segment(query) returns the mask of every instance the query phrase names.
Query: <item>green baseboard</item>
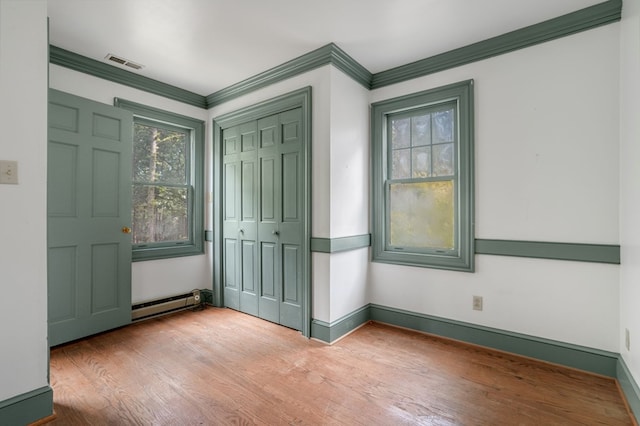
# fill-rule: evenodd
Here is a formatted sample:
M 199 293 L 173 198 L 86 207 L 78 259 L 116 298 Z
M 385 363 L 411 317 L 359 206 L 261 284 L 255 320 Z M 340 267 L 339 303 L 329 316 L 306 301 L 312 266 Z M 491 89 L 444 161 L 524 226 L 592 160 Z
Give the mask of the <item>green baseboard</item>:
M 637 421 L 640 419 L 640 389 L 637 384 L 622 357 L 620 355 L 617 365 L 617 373 L 616 377 L 625 396 L 631 410 Z
M 46 386 L 0 402 L 0 425 L 26 425 L 52 415 L 53 413 L 53 391 L 50 386 Z
M 330 323 L 318 320 L 312 320 L 311 329 L 311 337 L 320 340 L 324 342 L 331 343 L 369 321 L 370 319 L 370 306 L 366 305 L 334 322 Z
M 640 417 L 640 390 L 620 354 L 543 338 L 427 315 L 373 304 L 369 304 L 331 323 L 317 320 L 313 320 L 311 328 L 311 337 L 329 343 L 333 342 L 368 321 L 374 321 L 402 327 L 464 342 L 528 357 L 617 379 L 635 418 Z

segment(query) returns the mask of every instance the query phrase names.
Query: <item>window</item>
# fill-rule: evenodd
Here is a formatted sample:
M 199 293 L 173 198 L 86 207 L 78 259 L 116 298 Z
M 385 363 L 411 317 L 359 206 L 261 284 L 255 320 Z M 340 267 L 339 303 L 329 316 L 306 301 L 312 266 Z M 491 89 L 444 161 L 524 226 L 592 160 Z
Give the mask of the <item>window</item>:
M 133 260 L 146 260 L 200 254 L 204 252 L 204 197 L 204 122 L 120 99 L 115 99 L 116 106 L 132 111 L 134 116 L 132 191 L 132 226 Z
M 471 80 L 419 93 L 374 103 L 372 107 L 372 235 L 373 261 L 465 271 L 474 271 L 473 189 L 473 82 Z

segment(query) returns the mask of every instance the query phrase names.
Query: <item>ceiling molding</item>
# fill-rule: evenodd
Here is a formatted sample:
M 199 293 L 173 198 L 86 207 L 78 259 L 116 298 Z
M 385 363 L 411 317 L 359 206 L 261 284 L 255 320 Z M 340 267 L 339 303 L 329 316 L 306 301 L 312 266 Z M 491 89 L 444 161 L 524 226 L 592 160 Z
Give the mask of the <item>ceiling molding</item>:
M 52 64 L 58 65 L 90 75 L 155 94 L 201 108 L 207 108 L 206 100 L 204 96 L 128 71 L 117 68 L 113 66 L 78 54 L 55 46 L 51 45 L 49 50 L 50 54 L 49 61 Z
M 611 0 L 536 24 L 479 42 L 408 64 L 374 74 L 370 87 L 374 89 L 460 66 L 545 42 L 611 23 L 620 21 L 621 17 L 622 0 Z
M 218 105 L 251 92 L 326 65 L 332 64 L 369 90 L 372 77 L 370 72 L 332 42 L 322 47 L 242 81 L 216 92 L 206 97 L 208 108 Z
M 555 18 L 498 36 L 411 63 L 373 74 L 332 42 L 313 51 L 213 93 L 205 97 L 201 95 L 106 64 L 54 46 L 50 46 L 50 63 L 66 67 L 81 72 L 199 107 L 207 109 L 262 88 L 329 64 L 337 68 L 367 89 L 375 89 L 482 60 L 601 26 L 620 21 L 622 8 L 622 0 L 610 0 Z

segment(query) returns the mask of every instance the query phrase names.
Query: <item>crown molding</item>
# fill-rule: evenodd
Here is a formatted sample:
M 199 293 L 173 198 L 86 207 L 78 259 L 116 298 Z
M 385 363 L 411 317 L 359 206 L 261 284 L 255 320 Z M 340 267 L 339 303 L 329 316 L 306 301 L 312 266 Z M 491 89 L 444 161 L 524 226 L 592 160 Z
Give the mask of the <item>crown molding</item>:
M 78 54 L 52 45 L 50 45 L 50 50 L 49 63 L 61 66 L 90 75 L 138 89 L 201 108 L 207 108 L 206 100 L 204 96 L 128 71 L 117 68 L 113 66 Z
M 332 64 L 369 90 L 372 77 L 370 72 L 332 42 L 324 46 L 249 78 L 211 94 L 206 97 L 208 108 L 218 105 L 251 92 L 326 65 Z
M 605 2 L 536 24 L 440 54 L 408 64 L 374 74 L 371 83 L 371 90 L 478 61 L 566 36 L 618 21 L 621 19 L 622 0 L 610 0 Z

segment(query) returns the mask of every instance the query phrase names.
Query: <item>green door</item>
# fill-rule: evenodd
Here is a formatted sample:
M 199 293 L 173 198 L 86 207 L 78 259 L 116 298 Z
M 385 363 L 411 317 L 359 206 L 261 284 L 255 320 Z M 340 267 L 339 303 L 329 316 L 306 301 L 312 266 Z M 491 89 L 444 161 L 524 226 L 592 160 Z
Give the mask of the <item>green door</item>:
M 302 110 L 298 108 L 223 130 L 223 210 L 224 214 L 223 233 L 224 300 L 226 306 L 302 331 L 303 256 L 304 202 L 304 177 L 306 172 L 303 159 Z
M 228 307 L 258 316 L 258 284 L 255 272 L 257 268 L 256 246 L 257 222 L 256 188 L 257 176 L 257 159 L 256 154 L 257 146 L 256 121 L 227 129 L 223 131 L 224 161 L 224 240 L 224 298 Z
M 120 109 L 50 89 L 49 98 L 48 186 L 48 300 L 49 344 L 52 346 L 127 324 L 131 321 L 131 239 L 130 235 L 131 209 L 132 113 Z

